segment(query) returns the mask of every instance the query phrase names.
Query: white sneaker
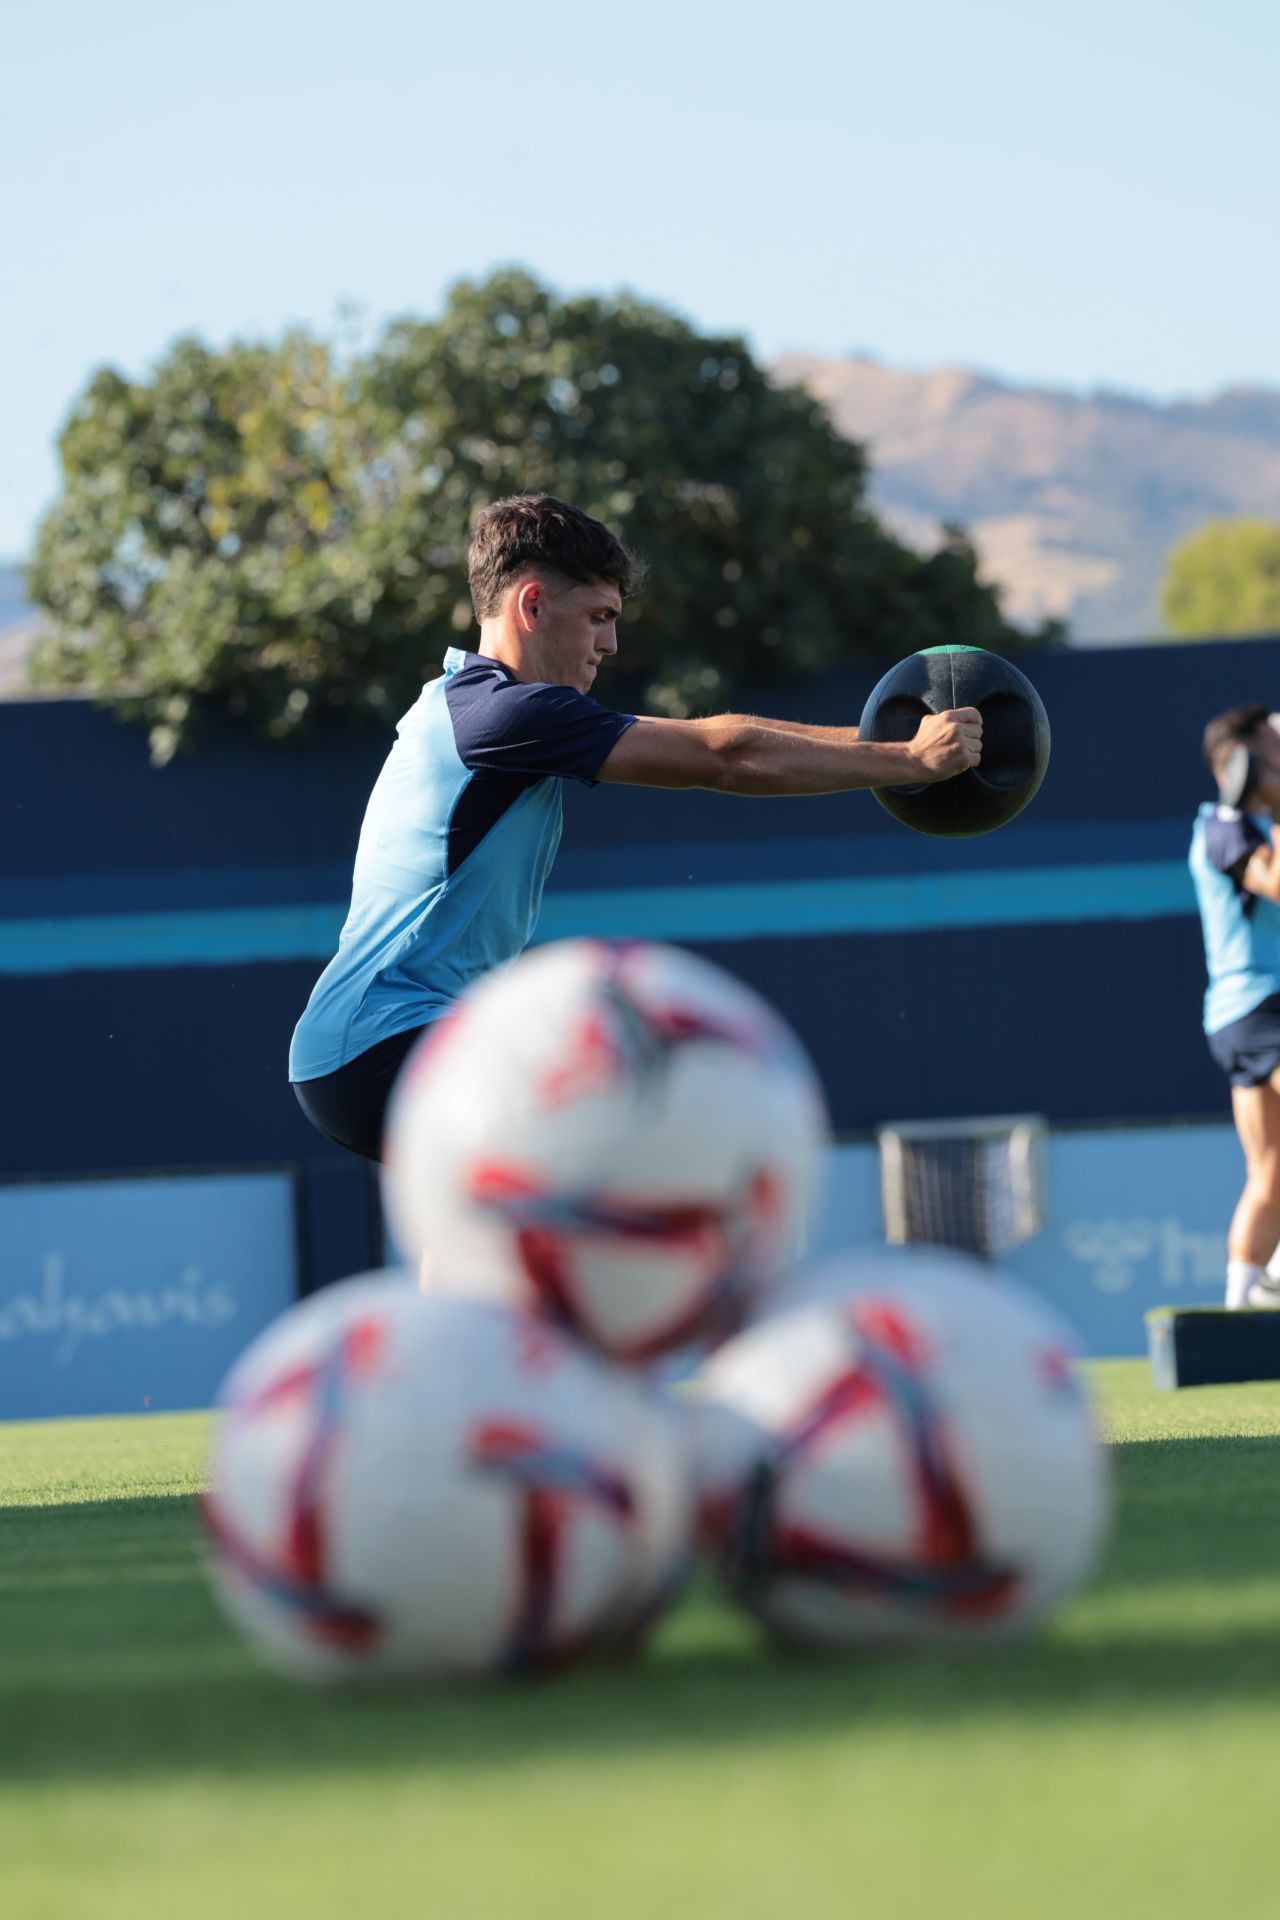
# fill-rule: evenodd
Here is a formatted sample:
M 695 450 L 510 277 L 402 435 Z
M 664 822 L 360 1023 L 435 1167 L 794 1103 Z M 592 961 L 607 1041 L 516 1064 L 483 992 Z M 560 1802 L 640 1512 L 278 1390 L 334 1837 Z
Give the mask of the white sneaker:
M 1230 1310 L 1280 1310 L 1280 1279 L 1266 1275 L 1248 1282 L 1238 1297 L 1232 1297 L 1232 1290 L 1229 1286 L 1225 1304 Z

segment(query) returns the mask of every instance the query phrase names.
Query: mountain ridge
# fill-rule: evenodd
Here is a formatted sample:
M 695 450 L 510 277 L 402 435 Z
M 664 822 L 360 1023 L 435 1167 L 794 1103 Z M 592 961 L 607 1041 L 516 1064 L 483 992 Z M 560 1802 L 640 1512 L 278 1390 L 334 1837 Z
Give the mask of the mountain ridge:
M 869 502 L 901 536 L 916 545 L 932 545 L 943 521 L 960 520 L 974 537 L 985 576 L 999 586 L 1008 617 L 1027 625 L 1048 618 L 1066 620 L 1074 639 L 1094 643 L 1136 641 L 1159 633 L 1158 590 L 1168 550 L 1207 518 L 1251 516 L 1280 518 L 1280 392 L 1258 384 L 1231 385 L 1203 399 L 1166 401 L 1100 388 L 1084 395 L 1043 385 L 1022 385 L 959 365 L 907 372 L 861 354 L 839 359 L 795 352 L 772 362 L 771 375 L 783 384 L 801 384 L 824 404 L 837 428 L 865 445 L 870 463 Z

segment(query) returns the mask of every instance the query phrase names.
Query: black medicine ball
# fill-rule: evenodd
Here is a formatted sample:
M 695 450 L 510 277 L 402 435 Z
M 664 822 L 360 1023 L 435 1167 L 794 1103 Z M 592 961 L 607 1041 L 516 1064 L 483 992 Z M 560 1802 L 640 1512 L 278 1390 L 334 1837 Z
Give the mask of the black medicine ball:
M 873 790 L 877 800 L 895 818 L 915 830 L 937 836 L 972 836 L 989 832 L 1013 819 L 1038 791 L 1050 754 L 1050 729 L 1044 705 L 1026 677 L 1005 659 L 978 647 L 951 646 L 927 649 L 905 658 L 886 673 L 870 694 L 860 720 L 860 736 L 866 740 L 899 743 L 913 739 L 924 716 L 966 706 L 978 709 L 984 719 L 981 765 L 941 782 Z

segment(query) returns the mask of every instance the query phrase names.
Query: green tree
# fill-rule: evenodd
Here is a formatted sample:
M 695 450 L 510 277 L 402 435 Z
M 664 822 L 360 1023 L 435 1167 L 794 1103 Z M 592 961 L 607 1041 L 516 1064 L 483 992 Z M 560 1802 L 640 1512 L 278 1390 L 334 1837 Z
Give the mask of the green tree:
M 1169 633 L 1176 639 L 1280 632 L 1280 523 L 1255 519 L 1213 520 L 1179 542 L 1169 555 L 1161 591 L 1162 613 Z
M 890 656 L 953 639 L 1005 647 L 1028 639 L 1005 625 L 964 534 L 952 527 L 938 553 L 921 557 L 887 534 L 865 506 L 865 459 L 803 391 L 774 387 L 738 338 L 702 336 L 672 313 L 629 296 L 560 299 L 524 272 L 511 270 L 455 286 L 439 319 L 394 321 L 368 351 L 345 362 L 309 335 L 217 353 L 182 340 L 144 383 L 99 372 L 76 407 L 61 440 L 64 489 L 42 526 L 29 576 L 31 592 L 55 623 L 35 665 L 43 684 L 80 685 L 147 719 L 159 759 L 189 738 L 203 703 L 213 701 L 287 735 L 331 707 L 391 716 L 412 701 L 448 646 L 471 626 L 464 556 L 477 508 L 506 492 L 552 490 L 611 523 L 650 561 L 650 581 L 622 635 L 629 690 L 671 713 L 724 705 L 740 685 L 801 676 L 855 655 Z
M 339 370 L 328 347 L 297 333 L 276 346 L 235 346 L 217 355 L 193 341 L 180 341 L 145 384 L 100 371 L 73 412 L 59 443 L 65 487 L 41 526 L 28 576 L 30 592 L 55 623 L 32 661 L 38 685 L 83 685 L 149 722 L 154 756 L 162 760 L 190 736 L 205 701 L 253 716 L 275 734 L 289 734 L 327 704 L 386 714 L 403 694 L 405 658 L 416 658 L 418 634 L 448 620 L 458 593 L 456 576 L 432 563 L 429 516 L 414 476 L 391 458 L 357 380 Z

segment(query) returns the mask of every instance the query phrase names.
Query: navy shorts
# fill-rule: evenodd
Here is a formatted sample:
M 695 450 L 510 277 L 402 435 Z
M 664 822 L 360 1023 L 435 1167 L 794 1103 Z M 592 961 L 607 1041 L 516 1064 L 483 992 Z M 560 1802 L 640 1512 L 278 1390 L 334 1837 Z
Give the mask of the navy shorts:
M 386 1108 L 399 1070 L 424 1028 L 419 1027 L 388 1037 L 332 1073 L 316 1079 L 294 1083 L 294 1092 L 307 1119 L 331 1142 L 374 1161 L 379 1161 Z
M 1226 1073 L 1232 1086 L 1250 1087 L 1265 1083 L 1280 1066 L 1280 994 L 1274 994 L 1240 1019 L 1206 1036 L 1213 1057 Z

